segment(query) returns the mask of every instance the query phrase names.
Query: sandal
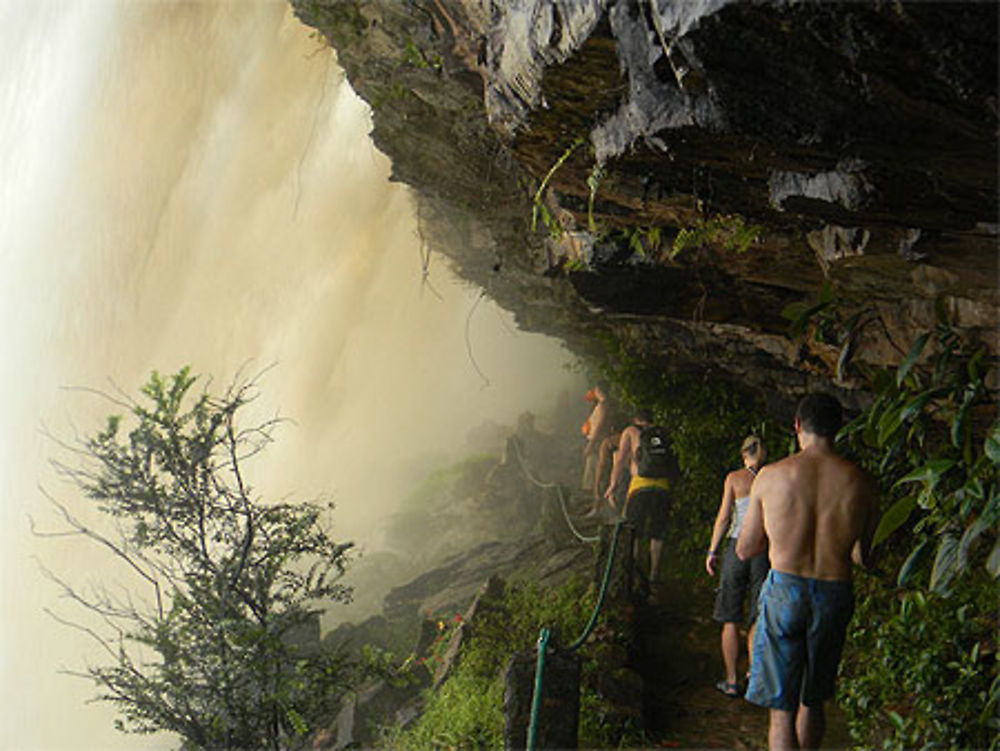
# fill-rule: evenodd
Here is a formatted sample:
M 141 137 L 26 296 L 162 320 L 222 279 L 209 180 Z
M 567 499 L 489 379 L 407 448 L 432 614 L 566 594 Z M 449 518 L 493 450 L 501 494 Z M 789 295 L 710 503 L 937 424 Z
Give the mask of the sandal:
M 741 694 L 739 683 L 730 683 L 724 680 L 715 683 L 716 689 L 729 698 L 738 698 Z

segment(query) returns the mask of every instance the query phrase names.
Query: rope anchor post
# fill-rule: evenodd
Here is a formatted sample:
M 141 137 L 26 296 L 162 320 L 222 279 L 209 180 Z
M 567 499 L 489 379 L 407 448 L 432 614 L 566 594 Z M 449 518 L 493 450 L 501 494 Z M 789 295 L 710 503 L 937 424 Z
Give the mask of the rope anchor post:
M 505 716 L 504 747 L 509 751 L 524 749 L 572 749 L 578 746 L 578 734 L 581 658 L 574 652 L 555 649 L 551 646 L 549 629 L 543 627 L 536 649 L 516 654 L 508 665 L 506 676 L 504 711 Z

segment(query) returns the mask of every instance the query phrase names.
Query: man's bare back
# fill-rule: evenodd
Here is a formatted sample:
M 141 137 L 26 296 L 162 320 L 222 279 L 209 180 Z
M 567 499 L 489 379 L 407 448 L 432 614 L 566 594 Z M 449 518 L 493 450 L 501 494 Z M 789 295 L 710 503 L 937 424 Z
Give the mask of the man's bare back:
M 750 503 L 737 544 L 737 554 L 743 559 L 762 552 L 768 543 L 771 569 L 761 591 L 753 661 L 746 700 L 771 709 L 768 740 L 770 749 L 819 748 L 825 725 L 823 704 L 835 695 L 836 674 L 853 608 L 852 561 L 866 566 L 877 517 L 873 482 L 857 467 L 836 453 L 834 441 L 842 421 L 841 404 L 827 394 L 811 394 L 800 400 L 794 424 L 801 452 L 762 469 L 751 486 Z
M 774 570 L 820 580 L 851 580 L 851 561 L 866 566 L 874 516 L 874 495 L 871 481 L 859 468 L 836 453 L 827 441 L 813 441 L 799 453 L 762 469 L 752 485 L 750 503 L 744 528 L 748 535 L 737 548 L 742 558 L 744 549 L 763 548 L 764 536 L 770 542 L 769 557 Z

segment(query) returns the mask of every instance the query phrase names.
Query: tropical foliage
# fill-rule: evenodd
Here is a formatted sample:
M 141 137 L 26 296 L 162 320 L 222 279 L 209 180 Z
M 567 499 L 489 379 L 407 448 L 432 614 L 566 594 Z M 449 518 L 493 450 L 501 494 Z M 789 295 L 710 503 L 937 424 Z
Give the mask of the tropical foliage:
M 351 592 L 339 582 L 350 545 L 335 542 L 323 525 L 327 509 L 316 503 L 264 503 L 245 476 L 247 462 L 271 442 L 275 420 L 249 426 L 242 424 L 243 410 L 255 396 L 254 382 L 236 383 L 220 396 L 192 392 L 196 379 L 185 369 L 167 378 L 153 372 L 139 399 L 115 398 L 125 414 L 110 417 L 104 430 L 84 439 L 76 449 L 77 462 L 58 465 L 87 501 L 105 515 L 110 533 L 83 523 L 65 505 L 53 500 L 70 529 L 107 549 L 125 569 L 137 575 L 142 590 L 119 593 L 105 587 L 86 593 L 52 574 L 83 612 L 80 620 L 66 622 L 88 632 L 107 653 L 105 664 L 89 666 L 81 673 L 100 688 L 99 698 L 117 705 L 119 730 L 142 733 L 164 730 L 179 734 L 188 748 L 287 748 L 328 717 L 353 674 L 339 653 L 320 649 L 306 634 L 318 635 L 318 602 L 348 600 Z
M 868 746 L 877 742 L 891 749 L 933 745 L 947 747 L 995 747 L 998 743 L 997 703 L 1000 692 L 996 654 L 996 579 L 1000 571 L 1000 425 L 996 420 L 996 394 L 989 385 L 994 365 L 983 348 L 969 348 L 942 321 L 936 330 L 920 336 L 898 368 L 869 373 L 875 394 L 873 405 L 842 430 L 840 442 L 881 480 L 884 510 L 874 543 L 884 559 L 883 576 L 865 579 L 842 690 L 856 740 Z

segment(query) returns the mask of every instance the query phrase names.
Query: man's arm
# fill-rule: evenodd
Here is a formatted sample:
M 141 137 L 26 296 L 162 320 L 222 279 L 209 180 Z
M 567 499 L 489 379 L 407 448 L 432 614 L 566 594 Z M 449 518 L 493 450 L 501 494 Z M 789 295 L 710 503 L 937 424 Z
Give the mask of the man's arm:
M 615 452 L 611 477 L 608 487 L 605 493 L 605 497 L 614 508 L 615 506 L 615 492 L 620 482 L 625 468 L 631 461 L 631 435 L 633 431 L 627 428 L 622 433 L 619 442 L 618 450 Z
M 730 521 L 735 496 L 731 481 L 732 473 L 725 478 L 723 495 L 714 525 L 705 565 L 709 575 L 714 577 L 716 564 L 718 557 L 718 550 Z
M 872 568 L 871 544 L 877 527 L 879 515 L 878 515 L 875 485 L 871 478 L 865 477 L 863 481 L 862 494 L 862 506 L 865 517 L 861 535 L 855 543 L 852 550 L 852 559 L 855 564 L 866 569 Z
M 764 526 L 763 503 L 761 492 L 762 486 L 761 482 L 766 476 L 767 468 L 763 468 L 753 483 L 751 487 L 749 504 L 736 545 L 736 551 L 739 558 L 745 560 L 766 550 L 767 544 L 767 538 Z

